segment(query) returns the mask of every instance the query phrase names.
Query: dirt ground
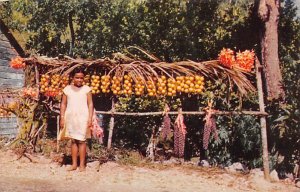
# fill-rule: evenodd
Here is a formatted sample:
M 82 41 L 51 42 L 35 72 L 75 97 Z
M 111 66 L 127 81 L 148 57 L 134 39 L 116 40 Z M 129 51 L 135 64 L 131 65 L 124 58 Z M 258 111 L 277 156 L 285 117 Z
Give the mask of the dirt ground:
M 18 156 L 13 151 L 8 151 L 0 150 L 0 192 L 57 192 L 62 191 L 66 192 L 70 191 L 75 192 L 83 191 L 96 192 L 113 192 L 118 191 L 133 192 L 137 191 L 150 192 L 169 192 L 173 191 L 180 192 L 211 191 L 224 191 L 228 192 L 243 191 L 256 191 L 283 192 L 281 191 L 295 192 L 300 191 L 300 189 L 288 184 L 281 182 L 275 182 L 271 183 L 264 180 L 261 172 L 246 175 L 230 173 L 225 172 L 224 170 L 212 168 L 206 168 L 195 166 L 173 165 L 157 166 L 161 168 L 140 167 L 121 165 L 114 162 L 108 162 L 101 165 L 97 162 L 88 163 L 86 171 L 82 172 L 77 171 L 69 172 L 66 171 L 67 166 L 61 166 L 57 163 L 46 157 L 39 155 L 34 155 L 34 162 L 30 162 L 28 158 L 23 157 L 17 161 Z

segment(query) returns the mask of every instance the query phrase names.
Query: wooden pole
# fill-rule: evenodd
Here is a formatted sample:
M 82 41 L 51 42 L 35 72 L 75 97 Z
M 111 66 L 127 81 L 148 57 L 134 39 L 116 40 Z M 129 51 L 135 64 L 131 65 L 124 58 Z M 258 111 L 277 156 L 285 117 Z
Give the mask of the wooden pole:
M 268 151 L 267 132 L 266 118 L 265 116 L 261 116 L 260 118 L 261 130 L 261 134 L 263 153 L 263 161 L 264 175 L 265 179 L 269 181 L 270 179 L 269 159 L 268 155 Z M 259 102 L 259 106 L 260 112 L 265 113 L 264 97 L 262 83 L 262 77 L 261 73 L 262 67 L 258 59 L 256 57 L 256 71 L 257 85 Z
M 110 149 L 111 147 L 112 142 L 112 138 L 114 126 L 114 114 L 115 110 L 114 99 L 112 99 L 112 105 L 111 114 L 109 126 L 109 134 L 108 138 L 107 149 Z
M 164 113 L 164 111 L 158 112 L 124 112 L 100 111 L 96 111 L 96 113 L 111 115 L 112 114 L 116 115 L 133 116 L 141 116 L 158 115 L 163 115 Z M 267 116 L 268 114 L 269 113 L 258 111 L 216 111 L 212 113 L 215 115 L 248 115 L 263 116 Z M 204 115 L 207 113 L 203 111 L 182 111 L 181 114 L 186 115 Z M 167 113 L 170 115 L 177 115 L 180 113 L 177 111 L 171 111 Z
M 149 140 L 149 143 L 147 147 L 146 154 L 147 152 L 147 156 L 150 160 L 151 158 L 152 163 L 155 159 L 155 155 L 154 153 L 155 149 L 154 151 L 155 147 L 155 127 L 153 127 L 152 130 L 151 136 Z
M 59 138 L 58 140 L 60 130 L 59 123 L 59 114 L 57 117 L 57 154 L 59 151 Z

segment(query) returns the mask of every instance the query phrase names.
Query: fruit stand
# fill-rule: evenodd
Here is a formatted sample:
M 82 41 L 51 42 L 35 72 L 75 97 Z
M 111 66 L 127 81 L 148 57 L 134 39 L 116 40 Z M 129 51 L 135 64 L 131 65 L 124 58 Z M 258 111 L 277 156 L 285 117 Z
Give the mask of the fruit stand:
M 205 128 L 206 135 L 203 137 L 209 138 L 210 133 L 215 131 L 216 127 L 214 121 L 214 116 L 221 115 L 235 115 L 242 114 L 259 116 L 261 120 L 265 175 L 267 179 L 269 174 L 266 137 L 266 124 L 263 97 L 260 67 L 258 60 L 256 58 L 256 68 L 257 88 L 259 99 L 260 111 L 219 111 L 213 109 L 209 101 L 206 111 L 183 111 L 179 108 L 178 111 L 169 111 L 167 104 L 164 111 L 148 112 L 119 112 L 115 110 L 114 103 L 119 97 L 130 97 L 133 95 L 140 97 L 151 97 L 155 98 L 172 97 L 179 95 L 188 97 L 191 95 L 201 95 L 205 88 L 206 79 L 215 80 L 226 77 L 231 87 L 235 87 L 241 96 L 246 96 L 251 92 L 257 91 L 249 79 L 253 74 L 255 55 L 253 51 L 247 51 L 235 53 L 229 49 L 222 49 L 217 60 L 198 62 L 188 60 L 171 63 L 161 61 L 153 55 L 139 48 L 133 48 L 141 52 L 144 57 L 138 57 L 132 54 L 125 54 L 119 53 L 113 54 L 113 58 L 105 58 L 93 60 L 76 59 L 65 56 L 60 56 L 56 58 L 52 58 L 37 56 L 32 56 L 28 58 L 17 58 L 11 62 L 11 66 L 15 68 L 20 68 L 25 67 L 25 80 L 27 87 L 22 90 L 24 96 L 33 100 L 32 105 L 30 109 L 34 111 L 38 105 L 43 105 L 48 109 L 54 112 L 58 113 L 59 103 L 63 88 L 70 83 L 69 73 L 77 67 L 85 67 L 87 74 L 85 77 L 85 84 L 91 87 L 93 95 L 103 94 L 112 98 L 112 107 L 110 111 L 96 111 L 96 113 L 110 115 L 109 133 L 107 147 L 111 148 L 115 115 L 141 116 L 150 115 L 164 115 L 167 119 L 169 115 L 177 115 L 174 125 L 174 130 L 178 129 L 177 136 L 173 139 L 180 138 L 173 143 L 177 143 L 178 152 L 177 155 L 181 158 L 184 148 L 184 142 L 186 130 L 184 124 L 183 115 L 198 115 L 205 116 L 206 121 Z M 32 140 L 37 140 L 32 136 L 37 136 L 39 131 L 46 126 L 45 119 L 43 123 L 33 129 L 27 126 L 25 132 L 20 135 L 30 134 Z M 170 123 L 164 124 L 162 132 L 168 131 L 170 127 Z M 14 112 L 13 108 L 8 111 Z M 28 138 L 18 135 L 24 139 Z M 32 118 L 36 118 L 36 113 Z

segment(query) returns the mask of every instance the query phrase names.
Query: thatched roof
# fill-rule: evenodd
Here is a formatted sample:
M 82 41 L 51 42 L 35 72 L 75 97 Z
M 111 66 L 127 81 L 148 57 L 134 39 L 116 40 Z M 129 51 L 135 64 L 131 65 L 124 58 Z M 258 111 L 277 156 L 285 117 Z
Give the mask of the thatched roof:
M 122 76 L 127 73 L 135 82 L 138 78 L 144 81 L 151 80 L 155 77 L 159 77 L 161 74 L 169 77 L 174 77 L 182 75 L 201 75 L 209 79 L 217 79 L 225 76 L 232 84 L 237 86 L 240 93 L 244 95 L 248 92 L 253 92 L 255 89 L 248 78 L 251 74 L 240 68 L 234 68 L 230 69 L 220 65 L 218 60 L 205 61 L 201 62 L 197 62 L 189 60 L 170 63 L 160 61 L 157 58 L 150 54 L 147 55 L 149 60 L 133 58 L 130 54 L 130 56 L 120 53 L 115 53 L 112 58 L 105 58 L 92 60 L 82 59 L 76 59 L 66 56 L 51 58 L 43 56 L 32 56 L 25 59 L 26 65 L 36 65 L 40 68 L 44 68 L 44 73 L 58 73 L 62 75 L 69 74 L 71 71 L 80 66 L 84 66 L 88 69 L 100 71 L 107 75 L 116 76 Z

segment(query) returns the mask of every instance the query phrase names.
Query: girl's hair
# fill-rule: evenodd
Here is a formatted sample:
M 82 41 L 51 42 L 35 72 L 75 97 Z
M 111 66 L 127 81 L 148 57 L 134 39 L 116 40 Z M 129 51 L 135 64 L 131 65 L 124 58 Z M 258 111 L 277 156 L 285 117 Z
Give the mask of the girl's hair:
M 84 73 L 82 74 L 86 75 L 86 69 L 83 67 L 81 66 L 76 68 L 70 73 L 71 78 L 72 77 L 74 77 L 76 73 Z

